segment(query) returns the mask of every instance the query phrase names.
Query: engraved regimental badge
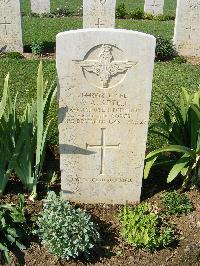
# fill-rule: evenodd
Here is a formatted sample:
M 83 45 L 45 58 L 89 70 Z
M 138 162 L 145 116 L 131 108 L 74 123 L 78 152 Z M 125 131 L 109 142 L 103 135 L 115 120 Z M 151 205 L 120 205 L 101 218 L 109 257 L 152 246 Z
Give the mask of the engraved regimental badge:
M 83 60 L 79 60 L 75 61 L 82 69 L 84 76 L 89 83 L 94 86 L 101 89 L 108 89 L 112 88 L 116 86 L 124 80 L 129 69 L 135 66 L 138 63 L 135 61 L 129 61 L 123 58 L 125 57 L 123 51 L 116 47 L 112 45 L 108 44 L 103 44 L 93 48 L 88 52 Z

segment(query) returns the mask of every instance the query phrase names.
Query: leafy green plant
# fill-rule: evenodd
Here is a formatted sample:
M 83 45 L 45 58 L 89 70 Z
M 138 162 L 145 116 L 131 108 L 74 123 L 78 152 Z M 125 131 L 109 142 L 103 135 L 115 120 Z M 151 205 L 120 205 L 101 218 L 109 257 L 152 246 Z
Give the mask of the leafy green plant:
M 186 214 L 190 213 L 193 209 L 193 206 L 186 194 L 180 194 L 175 191 L 171 191 L 169 192 L 165 192 L 162 197 L 162 201 L 164 205 L 167 212 L 168 213 L 173 215 Z
M 45 98 L 43 93 L 47 90 L 48 82 L 44 82 L 42 67 L 42 62 L 41 62 L 38 69 L 37 86 L 37 98 L 35 102 L 33 99 L 31 104 L 27 104 L 24 113 L 22 117 L 21 124 L 20 133 L 16 143 L 14 155 L 12 161 L 12 166 L 15 171 L 25 187 L 31 192 L 30 200 L 36 199 L 37 194 L 36 190 L 37 186 L 37 183 L 43 164 L 45 152 L 47 136 L 51 122 L 51 120 L 47 123 L 46 123 L 49 110 L 54 98 L 56 93 L 56 89 L 53 83 L 46 93 Z
M 154 16 L 154 19 L 160 21 L 165 21 L 174 20 L 175 19 L 175 15 L 171 14 L 173 15 L 158 15 Z
M 173 60 L 174 63 L 180 64 L 187 63 L 187 59 L 183 56 L 177 55 Z
M 12 102 L 10 94 L 8 82 L 9 82 L 9 74 L 8 74 L 5 79 L 2 99 L 0 103 L 0 159 L 0 196 L 4 191 L 8 182 L 8 180 L 13 170 L 12 164 L 12 160 L 11 160 L 14 152 L 16 139 L 19 133 L 19 121 L 16 115 L 16 107 L 17 93 L 13 102 Z
M 54 16 L 57 17 L 66 17 L 72 15 L 70 10 L 68 6 L 66 6 L 62 8 L 57 8 L 53 13 Z
M 121 231 L 122 235 L 130 245 L 142 248 L 146 248 L 152 250 L 159 248 L 166 247 L 170 245 L 175 239 L 174 230 L 165 224 L 163 218 L 159 215 L 157 211 L 152 208 L 148 203 L 142 203 L 132 209 L 126 206 L 124 208 L 119 215 L 120 219 L 121 227 Z
M 126 7 L 124 3 L 122 3 L 118 5 L 116 9 L 116 16 L 118 19 L 122 19 L 126 18 L 127 14 L 127 12 Z
M 24 58 L 23 54 L 22 54 L 18 52 L 8 52 L 5 54 L 6 58 L 13 59 L 23 59 Z
M 54 171 L 54 173 L 51 169 L 47 174 L 46 181 L 47 179 L 47 185 L 48 189 L 54 185 L 59 178 L 58 174 Z
M 25 249 L 25 246 L 22 244 L 27 236 L 27 229 L 26 218 L 24 212 L 24 197 L 21 195 L 19 195 L 19 201 L 18 205 L 14 206 L 16 205 L 10 204 L 0 205 L 0 251 L 5 262 L 10 262 L 9 252 L 12 246 L 13 247 L 14 246 L 20 249 L 20 250 Z
M 50 13 L 44 13 L 39 16 L 42 18 L 54 18 L 55 17 L 54 14 Z
M 144 171 L 144 178 L 147 178 L 150 170 L 153 164 L 162 164 L 164 163 L 174 165 L 168 175 L 167 182 L 172 182 L 177 176 L 181 175 L 183 179 L 183 187 L 200 186 L 200 87 L 199 90 L 190 94 L 184 89 L 182 89 L 179 106 L 167 96 L 165 97 L 168 101 L 166 105 L 166 109 L 164 112 L 164 122 L 153 124 L 150 130 L 155 133 L 163 137 L 168 141 L 168 145 L 166 147 L 150 152 L 146 157 L 146 163 Z M 162 156 L 161 161 L 157 160 Z M 171 153 L 170 156 L 165 153 Z
M 31 50 L 34 55 L 41 55 L 44 51 L 44 47 L 43 42 L 33 42 L 31 45 Z
M 41 62 L 38 70 L 37 87 L 37 97 L 36 101 L 32 99 L 32 103 L 26 105 L 24 112 L 21 116 L 16 113 L 17 94 L 13 102 L 11 98 L 8 85 L 9 75 L 5 79 L 3 95 L 0 104 L 0 151 L 1 149 L 0 157 L 1 161 L 0 168 L 0 195 L 4 192 L 9 177 L 14 170 L 26 189 L 31 193 L 30 199 L 34 199 L 37 195 L 36 191 L 37 181 L 40 175 L 44 159 L 47 136 L 51 121 L 47 122 L 47 118 L 50 107 L 55 96 L 56 89 L 53 83 L 47 92 L 48 83 L 43 80 L 42 62 Z M 44 97 L 45 90 L 47 95 Z
M 82 254 L 87 255 L 93 247 L 99 240 L 99 234 L 94 224 L 91 220 L 91 217 L 84 211 L 80 209 L 75 209 L 69 202 L 65 201 L 59 197 L 58 198 L 54 192 L 49 192 L 47 198 L 45 202 L 43 211 L 37 221 L 38 229 L 34 232 L 39 234 L 42 240 L 42 244 L 46 245 L 51 253 L 55 254 L 59 258 L 64 259 L 75 258 Z
M 135 9 L 137 10 L 133 10 L 129 12 L 128 17 L 132 19 L 143 19 L 144 17 L 144 11 L 140 9 Z
M 153 20 L 154 19 L 154 15 L 150 13 L 145 13 L 144 16 L 145 19 L 148 20 Z
M 41 15 L 37 13 L 31 12 L 31 17 L 39 18 Z
M 155 50 L 156 56 L 156 60 L 158 61 L 162 61 L 171 60 L 176 57 L 176 52 L 174 47 L 171 41 L 166 38 L 159 36 L 157 37 L 156 38 L 156 52 Z

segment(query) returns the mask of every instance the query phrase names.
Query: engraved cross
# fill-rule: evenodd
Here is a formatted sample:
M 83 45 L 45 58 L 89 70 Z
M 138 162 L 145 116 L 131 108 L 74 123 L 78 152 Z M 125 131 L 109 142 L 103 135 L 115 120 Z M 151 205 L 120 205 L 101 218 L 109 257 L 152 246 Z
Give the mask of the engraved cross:
M 154 0 L 153 5 L 152 3 L 153 11 L 153 15 L 155 12 L 155 8 L 159 6 L 159 4 L 155 1 L 157 0 Z
M 5 30 L 6 36 L 8 34 L 7 31 L 7 25 L 12 24 L 7 22 L 6 21 L 6 17 L 4 17 L 4 22 L 0 23 L 0 25 L 4 25 L 5 26 Z
M 106 130 L 105 128 L 101 128 L 101 144 L 99 145 L 91 145 L 87 143 L 86 144 L 86 149 L 90 148 L 95 149 L 100 149 L 101 151 L 101 162 L 100 175 L 104 175 L 105 159 L 106 148 L 107 149 L 119 149 L 120 147 L 120 143 L 116 145 L 106 145 L 106 141 L 105 130 Z
M 100 19 L 99 17 L 98 20 L 97 24 L 94 25 L 99 27 L 98 28 L 100 28 L 102 26 L 104 26 L 104 24 L 101 24 Z

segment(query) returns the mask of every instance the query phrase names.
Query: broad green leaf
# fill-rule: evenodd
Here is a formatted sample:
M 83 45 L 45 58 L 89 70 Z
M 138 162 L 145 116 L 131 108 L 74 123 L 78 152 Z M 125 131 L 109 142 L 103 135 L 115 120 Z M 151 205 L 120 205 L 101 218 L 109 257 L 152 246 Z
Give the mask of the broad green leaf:
M 19 236 L 18 235 L 15 229 L 13 228 L 8 228 L 7 231 L 11 236 L 15 238 Z
M 55 83 L 52 83 L 52 84 L 47 93 L 44 101 L 44 113 L 43 118 L 44 116 L 44 121 L 46 121 L 50 107 L 51 106 L 57 92 L 56 88 Z
M 188 93 L 185 88 L 182 88 L 182 90 L 180 100 L 180 108 L 181 114 L 183 118 L 184 122 L 186 121 L 188 109 L 190 105 L 189 103 L 190 101 L 190 97 Z
M 42 60 L 39 65 L 37 81 L 37 139 L 36 158 L 36 165 L 40 163 L 41 151 L 42 140 L 44 123 L 43 118 L 44 105 L 43 104 L 44 85 L 43 75 L 42 66 Z
M 197 149 L 196 150 L 199 155 L 200 151 L 200 128 L 198 131 L 197 147 Z
M 200 125 L 200 120 L 197 115 L 195 111 L 191 108 L 188 111 L 188 122 L 190 126 L 190 147 L 195 150 L 197 149 L 198 129 L 199 131 Z
M 144 171 L 144 179 L 147 179 L 151 168 L 158 157 L 158 155 L 154 155 L 156 156 L 153 156 L 147 159 L 145 164 Z
M 198 105 L 191 104 L 191 108 L 193 109 L 197 116 L 200 121 L 200 107 L 196 106 Z
M 196 131 L 193 133 L 196 133 L 196 150 L 199 154 L 200 148 L 200 108 L 196 105 L 192 104 L 191 107 L 192 109 L 195 113 L 197 117 L 196 125 L 194 129 Z
M 49 128 L 51 124 L 52 120 L 50 120 L 47 125 L 43 135 L 41 146 L 41 150 L 40 159 L 41 160 L 40 163 L 40 168 L 43 164 L 44 158 L 45 149 L 46 145 L 47 136 L 49 129 Z
M 5 235 L 5 236 L 9 242 L 14 243 L 15 242 L 15 238 L 12 236 L 8 234 Z
M 26 248 L 24 245 L 17 241 L 15 243 L 17 247 L 21 250 L 25 250 Z
M 181 170 L 181 175 L 184 176 L 186 176 L 190 167 L 189 165 L 185 167 Z
M 193 101 L 192 101 L 195 105 L 199 106 L 200 102 L 200 88 L 195 94 L 194 92 Z
M 9 263 L 11 262 L 11 259 L 9 255 L 9 251 L 3 251 L 3 255 L 4 257 L 6 262 Z
M 8 97 L 8 87 L 9 75 L 8 73 L 5 79 L 3 93 L 2 99 L 0 103 L 0 119 L 1 119 L 3 115 L 5 110 Z
M 149 153 L 146 157 L 146 159 L 153 157 L 158 154 L 165 152 L 173 152 L 184 153 L 190 156 L 195 160 L 196 160 L 196 152 L 186 147 L 178 145 L 169 145 L 168 147 L 162 148 Z
M 186 165 L 190 162 L 191 158 L 190 156 L 184 154 L 178 161 L 177 159 L 177 161 L 171 170 L 168 176 L 167 181 L 169 183 L 173 181 Z
M 8 251 L 8 249 L 5 243 L 0 242 L 0 251 Z M 1 241 L 1 240 L 0 239 L 0 241 Z

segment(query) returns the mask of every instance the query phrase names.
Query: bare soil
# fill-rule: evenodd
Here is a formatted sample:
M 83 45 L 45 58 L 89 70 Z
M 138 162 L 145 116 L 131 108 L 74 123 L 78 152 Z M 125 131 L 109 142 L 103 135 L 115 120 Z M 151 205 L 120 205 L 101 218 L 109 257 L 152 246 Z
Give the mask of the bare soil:
M 40 240 L 33 235 L 30 239 L 26 250 L 22 252 L 16 251 L 12 253 L 13 260 L 11 264 L 13 266 L 19 265 L 36 266 L 76 266 L 91 265 L 98 266 L 102 265 L 115 266 L 129 265 L 134 266 L 169 266 L 174 265 L 179 266 L 190 266 L 188 265 L 200 266 L 200 195 L 198 190 L 186 191 L 194 206 L 194 211 L 190 214 L 186 216 L 170 216 L 169 221 L 175 225 L 180 239 L 174 246 L 154 252 L 150 252 L 145 250 L 135 248 L 126 244 L 120 234 L 120 226 L 118 218 L 118 213 L 122 206 L 100 204 L 98 205 L 89 205 L 85 204 L 81 206 L 90 213 L 94 221 L 98 224 L 102 240 L 101 247 L 96 248 L 91 252 L 91 256 L 89 260 L 83 257 L 76 260 L 64 261 L 60 261 L 53 255 L 48 252 L 48 249 L 40 244 Z M 38 187 L 39 195 L 38 199 L 34 202 L 29 201 L 20 183 L 15 179 L 11 180 L 5 194 L 0 200 L 1 203 L 10 202 L 17 203 L 17 193 L 24 193 L 26 200 L 26 209 L 28 217 L 35 218 L 42 209 L 42 199 L 45 197 L 47 190 L 45 183 L 41 182 Z M 160 197 L 164 190 L 169 189 L 164 181 L 158 178 L 163 174 L 156 171 L 155 178 L 151 178 L 143 183 L 142 199 L 158 206 L 159 209 L 162 206 Z M 60 190 L 60 181 L 52 189 L 58 193 Z M 47 167 L 49 163 L 57 168 L 59 160 L 47 163 Z M 178 186 L 176 183 L 174 186 Z
M 194 65 L 199 65 L 200 63 L 200 57 L 188 57 L 187 60 L 188 63 Z
M 55 60 L 55 53 L 45 53 L 40 56 L 41 55 L 35 55 L 31 53 L 23 53 L 24 58 L 28 60 L 39 59 L 44 58 L 42 59 Z

